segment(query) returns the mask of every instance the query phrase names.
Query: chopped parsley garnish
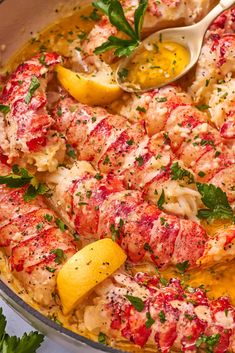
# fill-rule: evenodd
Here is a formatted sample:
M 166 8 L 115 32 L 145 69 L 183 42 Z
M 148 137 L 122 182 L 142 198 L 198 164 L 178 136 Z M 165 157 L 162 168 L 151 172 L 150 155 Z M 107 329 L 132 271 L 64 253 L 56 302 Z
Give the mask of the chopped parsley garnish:
M 145 324 L 146 328 L 150 328 L 155 322 L 155 321 L 151 316 L 150 312 L 147 312 L 146 315 L 147 320 Z
M 133 139 L 129 139 L 131 140 L 127 140 L 126 142 L 129 146 L 133 145 L 134 141 Z
M 29 104 L 34 93 L 40 86 L 40 83 L 37 77 L 35 76 L 33 76 L 31 80 L 31 81 L 28 92 L 25 98 L 25 103 L 28 104 Z
M 7 325 L 6 318 L 2 313 L 2 309 L 0 309 L 0 344 L 1 352 L 8 353 L 36 353 L 37 350 L 41 345 L 44 339 L 44 335 L 37 333 L 39 332 L 30 332 L 29 334 L 25 333 L 24 334 L 21 338 L 19 338 L 15 336 L 9 336 L 6 332 L 6 323 Z
M 99 173 L 98 173 L 93 177 L 96 178 L 98 180 L 100 180 L 104 177 Z
M 141 298 L 129 295 L 125 295 L 125 296 L 133 306 L 138 312 L 142 312 L 144 309 L 145 305 L 142 299 Z
M 29 185 L 24 194 L 24 201 L 28 202 L 36 198 L 37 195 L 41 195 L 46 194 L 49 190 L 49 189 L 45 184 L 39 183 L 39 181 L 24 168 L 20 168 L 16 165 L 15 164 L 12 168 L 12 173 L 8 175 L 4 176 L 0 176 L 0 184 L 5 184 L 7 187 L 12 188 L 20 188 L 26 185 Z
M 209 145 L 213 147 L 215 150 L 215 146 L 214 141 L 205 139 L 202 139 L 200 143 L 201 146 L 204 146 Z
M 201 111 L 205 111 L 209 109 L 211 107 L 209 105 L 203 104 L 201 105 L 197 105 L 196 108 Z
M 195 182 L 193 174 L 188 171 L 188 170 L 181 168 L 178 162 L 176 162 L 172 164 L 170 172 L 171 178 L 173 180 L 178 180 L 187 179 L 188 183 L 190 184 Z
M 108 165 L 110 162 L 109 156 L 107 154 L 103 162 L 103 165 Z
M 10 107 L 7 105 L 0 104 L 0 112 L 1 112 L 5 115 L 9 113 L 10 111 Z
M 160 281 L 163 286 L 167 286 L 168 282 L 163 276 L 162 278 L 161 276 Z
M 117 241 L 115 240 L 120 238 L 120 231 L 124 223 L 122 219 L 120 219 L 118 228 L 115 228 L 115 224 L 111 224 L 110 227 L 111 237 L 113 241 Z
M 58 218 L 55 220 L 56 224 L 61 231 L 63 232 L 69 228 L 66 226 L 66 224 L 60 219 Z
M 167 97 L 157 97 L 156 100 L 158 103 L 165 102 L 167 101 Z
M 107 339 L 106 335 L 102 332 L 100 332 L 98 336 L 98 342 L 102 344 L 107 345 Z
M 207 208 L 208 209 L 200 209 L 198 212 L 198 217 L 201 219 L 207 219 L 208 221 L 212 221 L 216 219 L 229 219 L 234 221 L 235 217 L 232 209 L 228 201 L 226 193 L 220 188 L 212 184 L 197 183 L 197 188 L 202 197 L 202 201 Z
M 43 222 L 39 223 L 36 225 L 36 228 L 39 232 L 43 227 L 43 223 L 41 223 Z
M 51 222 L 53 218 L 53 216 L 49 214 L 45 214 L 44 216 L 45 220 L 48 220 L 46 221 Z
M 115 49 L 114 54 L 119 57 L 124 56 L 129 56 L 133 50 L 139 46 L 141 38 L 141 32 L 143 23 L 144 15 L 146 11 L 148 2 L 147 0 L 141 0 L 138 7 L 135 11 L 134 16 L 134 27 L 132 27 L 126 18 L 121 4 L 119 0 L 96 0 L 92 5 L 105 14 L 109 19 L 110 23 L 114 26 L 120 31 L 126 34 L 130 39 L 124 39 L 114 36 L 110 36 L 107 41 L 100 46 L 95 49 L 94 54 L 100 54 L 109 50 Z
M 137 163 L 138 161 L 138 166 L 142 166 L 144 164 L 144 160 L 142 156 L 140 156 L 136 158 Z
M 74 232 L 72 234 L 75 241 L 79 241 L 80 239 L 78 233 Z
M 53 273 L 57 270 L 51 267 L 46 266 L 46 270 L 51 273 Z
M 46 67 L 50 66 L 46 63 L 45 58 L 46 58 L 44 54 L 42 54 L 39 58 L 39 62 Z
M 77 155 L 76 157 L 76 152 L 74 148 L 69 144 L 67 144 L 66 147 L 66 154 L 70 157 L 74 159 L 76 159 Z
M 145 243 L 144 246 L 144 250 L 150 252 L 152 255 L 153 251 L 149 243 Z
M 61 264 L 65 259 L 66 261 L 67 257 L 64 252 L 63 250 L 58 248 L 58 249 L 51 250 L 51 254 L 55 254 L 56 256 L 54 261 L 58 264 Z
M 125 79 L 128 75 L 128 69 L 124 68 L 122 70 L 118 71 L 118 75 L 121 80 Z
M 199 171 L 198 174 L 198 176 L 203 177 L 207 174 L 202 171 Z
M 165 323 L 166 321 L 166 319 L 164 311 L 161 310 L 159 314 L 159 318 L 161 323 Z
M 86 196 L 89 200 L 90 199 L 92 195 L 92 191 L 91 190 L 87 190 L 86 192 Z
M 135 109 L 140 112 L 146 113 L 146 109 L 143 107 L 139 106 Z
M 89 18 L 94 21 L 98 21 L 102 18 L 101 17 L 97 11 L 97 9 L 93 9 L 93 10 L 90 14 Z
M 176 264 L 176 268 L 178 269 L 180 273 L 184 273 L 189 267 L 189 261 L 187 260 L 181 263 Z
M 157 200 L 157 205 L 160 210 L 164 209 L 163 208 L 163 206 L 165 202 L 165 193 L 163 189 L 162 192 L 158 201 Z
M 196 341 L 196 347 L 198 348 L 202 346 L 200 345 L 205 345 L 208 353 L 213 353 L 214 351 L 215 346 L 219 343 L 220 339 L 220 334 L 216 334 L 209 336 L 204 335 L 206 334 L 202 334 Z
M 77 36 L 80 40 L 82 40 L 86 39 L 86 38 L 88 34 L 84 31 L 77 35 Z
M 62 115 L 62 109 L 60 106 L 57 111 L 57 114 L 60 118 Z

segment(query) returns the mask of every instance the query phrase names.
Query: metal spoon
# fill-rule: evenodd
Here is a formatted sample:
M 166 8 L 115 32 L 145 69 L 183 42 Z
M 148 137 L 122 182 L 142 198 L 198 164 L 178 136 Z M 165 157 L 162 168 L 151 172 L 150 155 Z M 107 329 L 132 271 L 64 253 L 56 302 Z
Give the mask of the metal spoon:
M 131 92 L 144 92 L 152 89 L 161 87 L 177 80 L 187 73 L 195 64 L 199 57 L 205 33 L 207 29 L 211 23 L 219 14 L 232 6 L 235 2 L 234 0 L 221 0 L 218 5 L 209 12 L 206 17 L 196 24 L 190 26 L 182 27 L 171 28 L 163 30 L 156 32 L 145 39 L 133 53 L 129 57 L 122 60 L 116 72 L 116 80 L 118 84 L 124 91 Z M 185 68 L 179 75 L 175 77 L 165 81 L 163 84 L 146 89 L 142 89 L 134 86 L 122 79 L 121 71 L 122 73 L 124 68 L 125 69 L 136 54 L 148 45 L 150 45 L 159 41 L 159 37 L 163 41 L 171 41 L 180 44 L 189 50 L 190 56 L 190 62 Z

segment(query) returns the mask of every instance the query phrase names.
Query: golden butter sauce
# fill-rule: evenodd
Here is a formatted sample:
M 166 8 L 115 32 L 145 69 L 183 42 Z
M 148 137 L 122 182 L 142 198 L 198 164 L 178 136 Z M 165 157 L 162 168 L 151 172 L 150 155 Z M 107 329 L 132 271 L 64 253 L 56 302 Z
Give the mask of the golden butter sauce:
M 173 80 L 182 73 L 189 63 L 190 61 L 190 54 L 187 48 L 178 43 L 170 41 L 163 41 L 159 40 L 158 42 L 146 44 L 144 48 L 139 49 L 127 65 L 125 79 L 123 80 L 128 87 L 135 87 L 142 90 L 151 88 L 157 86 L 161 86 Z

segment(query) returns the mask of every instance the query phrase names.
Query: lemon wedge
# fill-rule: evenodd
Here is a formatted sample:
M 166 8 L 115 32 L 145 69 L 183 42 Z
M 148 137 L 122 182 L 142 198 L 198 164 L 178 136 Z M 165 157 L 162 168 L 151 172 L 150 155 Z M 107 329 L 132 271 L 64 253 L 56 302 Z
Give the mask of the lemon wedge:
M 70 95 L 80 102 L 84 104 L 93 105 L 107 105 L 118 99 L 121 95 L 122 91 L 118 85 L 113 81 L 113 73 L 112 69 L 108 66 L 102 67 L 101 70 L 94 74 L 90 74 L 88 75 L 74 72 L 59 65 L 57 65 L 56 70 L 58 79 L 60 83 L 64 88 L 64 89 L 70 93 Z
M 105 239 L 99 240 L 86 246 L 70 258 L 63 266 L 59 272 L 57 278 L 57 286 L 63 309 L 63 313 L 66 315 L 77 306 L 80 301 L 96 286 L 103 281 L 118 269 L 126 260 L 126 255 L 119 245 L 118 245 L 110 239 L 106 238 Z

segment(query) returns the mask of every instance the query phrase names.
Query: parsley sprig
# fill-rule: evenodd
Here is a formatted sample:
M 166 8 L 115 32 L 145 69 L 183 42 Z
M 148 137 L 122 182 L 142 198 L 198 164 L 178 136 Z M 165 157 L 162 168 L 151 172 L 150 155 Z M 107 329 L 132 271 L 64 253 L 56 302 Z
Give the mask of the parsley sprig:
M 235 221 L 235 217 L 232 209 L 228 201 L 227 195 L 221 188 L 216 186 L 212 184 L 202 183 L 196 183 L 197 190 L 198 190 L 201 196 L 201 199 L 203 203 L 207 208 L 199 210 L 197 216 L 201 219 L 205 219 L 209 222 L 219 219 L 227 219 Z M 170 173 L 172 180 L 178 180 L 187 179 L 188 183 L 190 184 L 195 182 L 193 174 L 187 170 L 180 167 L 178 161 L 172 165 Z
M 205 209 L 200 209 L 198 212 L 198 217 L 201 219 L 206 219 L 210 221 L 217 219 L 229 219 L 235 221 L 235 217 L 232 209 L 228 201 L 226 193 L 220 188 L 212 184 L 196 183 L 198 190 L 202 197 L 202 201 L 207 208 Z
M 6 332 L 6 318 L 3 314 L 1 308 L 0 311 L 0 352 L 9 353 L 35 353 L 36 351 L 41 345 L 44 339 L 44 335 L 37 333 L 39 332 L 31 332 L 28 334 L 25 333 L 21 338 L 15 337 L 17 336 L 9 336 Z
M 93 4 L 94 7 L 98 9 L 106 15 L 109 19 L 110 23 L 114 26 L 121 32 L 127 35 L 131 39 L 124 39 L 113 36 L 109 37 L 107 42 L 96 48 L 94 52 L 96 54 L 100 54 L 109 50 L 115 49 L 114 54 L 119 57 L 125 56 L 129 56 L 135 48 L 139 46 L 141 39 L 141 32 L 143 24 L 144 16 L 147 8 L 148 0 L 141 0 L 139 5 L 134 14 L 134 27 L 132 27 L 126 18 L 121 4 L 119 0 L 96 0 Z
M 26 185 L 28 185 L 28 187 L 25 192 L 24 195 L 24 201 L 28 202 L 36 198 L 37 195 L 41 195 L 46 194 L 49 190 L 47 186 L 45 184 L 41 183 L 32 175 L 24 168 L 20 168 L 16 165 L 15 164 L 12 168 L 12 172 L 8 175 L 4 176 L 0 176 L 0 184 L 5 184 L 7 187 L 12 188 L 20 188 Z

